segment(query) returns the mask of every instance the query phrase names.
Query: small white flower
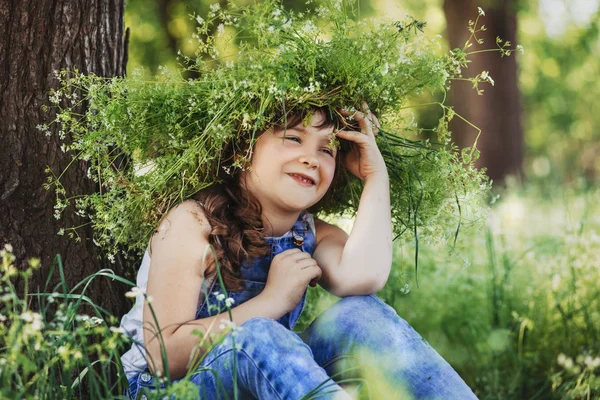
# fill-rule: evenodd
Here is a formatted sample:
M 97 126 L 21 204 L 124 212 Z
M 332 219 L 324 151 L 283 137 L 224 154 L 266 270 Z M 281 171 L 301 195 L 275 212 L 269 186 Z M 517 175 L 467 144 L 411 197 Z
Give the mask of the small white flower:
M 519 44 L 519 45 L 516 46 L 516 49 L 522 54 L 524 54 L 524 48 L 523 46 Z
M 234 304 L 235 300 L 232 298 L 227 298 L 225 301 L 226 306 L 229 308 Z
M 235 322 L 225 319 L 221 319 L 221 324 L 220 322 L 219 329 L 221 330 L 228 329 L 226 330 L 231 330 L 236 329 L 236 325 Z
M 63 345 L 64 346 L 60 346 L 57 350 L 58 354 L 62 356 L 64 356 L 67 351 L 67 348 Z
M 7 243 L 8 244 L 5 244 L 4 248 L 7 252 L 11 253 L 13 252 L 13 248 L 12 245 Z
M 478 7 L 478 14 L 481 16 L 485 16 L 485 14 L 484 10 L 480 7 Z
M 112 326 L 111 328 L 110 326 L 110 331 L 116 333 L 125 334 L 125 330 L 123 328 L 119 327 Z
M 0 315 L 0 322 L 3 322 L 7 320 L 7 317 L 5 315 L 1 314 Z
M 31 322 L 33 321 L 33 317 L 31 312 L 28 311 L 24 313 L 19 317 L 24 321 L 27 322 Z
M 222 23 L 217 26 L 217 36 L 220 36 L 224 34 L 225 33 L 225 29 L 223 24 Z
M 84 322 L 89 320 L 91 318 L 88 315 L 84 314 L 79 315 L 79 314 L 75 316 L 75 320 L 78 321 L 84 321 Z
M 145 293 L 144 292 L 142 289 L 136 286 L 133 286 L 131 290 L 126 293 L 125 294 L 126 297 L 130 298 L 134 298 L 141 294 Z
M 42 329 L 44 325 L 42 321 L 41 315 L 38 313 L 27 311 L 20 316 L 23 321 L 31 323 L 31 329 L 36 330 L 38 331 Z
M 217 301 L 223 301 L 225 299 L 225 295 L 222 293 L 214 292 L 217 294 L 215 294 Z

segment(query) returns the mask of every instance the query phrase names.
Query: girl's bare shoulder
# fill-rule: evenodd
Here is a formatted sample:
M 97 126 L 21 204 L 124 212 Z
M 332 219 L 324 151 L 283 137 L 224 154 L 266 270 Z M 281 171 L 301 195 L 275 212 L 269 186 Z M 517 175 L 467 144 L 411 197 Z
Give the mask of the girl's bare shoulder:
M 169 210 L 160 222 L 153 235 L 150 244 L 150 251 L 156 252 L 160 248 L 170 248 L 172 251 L 172 246 L 180 247 L 189 245 L 195 248 L 204 246 L 197 246 L 203 242 L 208 243 L 208 237 L 211 231 L 211 227 L 206 217 L 205 212 L 201 204 L 194 200 L 186 200 Z

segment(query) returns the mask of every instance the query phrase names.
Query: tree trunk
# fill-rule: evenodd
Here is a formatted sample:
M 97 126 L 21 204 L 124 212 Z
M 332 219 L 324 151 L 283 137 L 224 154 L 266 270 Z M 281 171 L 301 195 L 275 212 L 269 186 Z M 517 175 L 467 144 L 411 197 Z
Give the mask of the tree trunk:
M 60 0 L 0 1 L 0 137 L 4 150 L 0 162 L 0 247 L 7 243 L 12 244 L 20 269 L 25 267 L 27 258 L 34 257 L 41 259 L 43 268 L 30 280 L 30 291 L 43 290 L 48 271 L 56 254 L 60 252 L 65 268 L 66 280 L 70 287 L 101 268 L 104 264 L 99 250 L 90 242 L 91 232 L 89 228 L 80 229 L 81 242 L 57 234 L 60 228 L 85 223 L 80 217 L 66 215 L 60 220 L 54 219 L 55 194 L 41 187 L 46 180 L 45 168 L 49 167 L 55 173 L 63 170 L 71 160 L 71 155 L 63 153 L 55 127 L 51 127 L 52 135 L 47 137 L 35 127 L 39 124 L 45 124 L 53 118 L 53 112 L 42 112 L 42 105 L 48 105 L 49 90 L 59 84 L 52 71 L 64 68 L 108 77 L 124 75 L 126 62 L 126 39 L 124 35 L 124 0 L 91 0 L 83 3 Z M 106 278 L 99 278 L 86 293 L 97 303 L 117 314 L 127 306 L 123 294 L 124 288 L 109 284 Z M 94 183 L 85 177 L 85 165 L 71 165 L 61 181 L 69 194 L 95 191 Z
M 501 58 L 496 51 L 472 55 L 468 70 L 463 70 L 464 77 L 473 77 L 483 71 L 489 71 L 490 76 L 495 80 L 495 87 L 484 83 L 479 86 L 486 90 L 483 96 L 478 95 L 469 82 L 461 81 L 454 82 L 451 92 L 451 102 L 456 112 L 482 130 L 477 146 L 481 153 L 481 157 L 477 162 L 477 167 L 487 169 L 487 175 L 496 182 L 501 182 L 509 175 L 515 175 L 520 178 L 522 174 L 523 150 L 523 134 L 520 115 L 521 111 L 518 87 L 517 66 L 514 52 L 510 57 Z M 444 9 L 447 22 L 448 36 L 451 48 L 462 48 L 470 34 L 467 29 L 469 19 L 475 21 L 478 13 L 477 6 L 485 4 L 485 16 L 481 18 L 478 25 L 486 25 L 487 31 L 476 34 L 485 41 L 483 45 L 474 44 L 468 51 L 480 48 L 496 48 L 496 36 L 509 41 L 513 49 L 515 45 L 517 24 L 515 0 L 490 0 L 486 2 L 480 2 L 473 0 L 444 0 Z M 461 147 L 469 146 L 473 144 L 478 132 L 459 118 L 454 118 L 451 124 L 454 140 Z

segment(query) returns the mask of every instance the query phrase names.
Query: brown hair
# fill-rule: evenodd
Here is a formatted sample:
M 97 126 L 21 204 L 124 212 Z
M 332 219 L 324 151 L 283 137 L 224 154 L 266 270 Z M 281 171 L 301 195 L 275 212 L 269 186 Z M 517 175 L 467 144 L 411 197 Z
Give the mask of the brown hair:
M 249 262 L 256 257 L 268 255 L 270 248 L 265 239 L 261 205 L 258 201 L 245 187 L 241 180 L 239 168 L 231 168 L 234 158 L 234 148 L 232 143 L 226 152 L 228 155 L 217 179 L 221 182 L 199 192 L 194 198 L 203 203 L 206 217 L 211 227 L 209 242 L 215 249 L 216 257 L 225 286 L 227 290 L 238 291 L 244 289 L 240 271 L 243 261 Z M 297 113 L 289 113 L 276 118 L 273 127 L 277 130 L 291 128 L 303 122 L 309 113 L 321 112 L 325 117 L 323 121 L 317 128 L 339 127 L 340 123 L 336 114 L 326 107 L 315 107 L 308 111 Z M 311 208 L 311 212 L 316 212 L 323 201 L 336 194 L 329 191 L 335 191 L 333 182 L 331 188 L 321 201 Z M 244 152 L 249 149 L 251 143 L 236 143 L 235 153 Z M 339 161 L 340 151 L 336 159 L 336 170 L 333 181 L 340 175 Z M 214 259 L 209 267 L 215 267 Z M 215 268 L 211 276 L 216 274 Z

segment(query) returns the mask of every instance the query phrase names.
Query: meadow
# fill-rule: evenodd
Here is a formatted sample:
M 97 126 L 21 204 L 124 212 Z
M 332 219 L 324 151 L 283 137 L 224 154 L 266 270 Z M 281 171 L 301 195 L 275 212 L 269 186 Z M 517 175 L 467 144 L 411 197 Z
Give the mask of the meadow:
M 377 294 L 389 304 L 453 365 L 481 399 L 596 399 L 600 394 L 600 207 L 596 201 L 599 190 L 539 189 L 510 188 L 494 203 L 489 219 L 478 228 L 462 232 L 455 248 L 421 242 L 417 286 L 415 278 L 414 251 L 410 244 L 397 247 L 393 270 L 386 287 Z M 13 281 L 17 278 L 26 280 L 32 271 L 17 271 L 9 246 L 1 251 L 2 265 L 0 319 L 0 398 L 114 398 L 122 396 L 126 383 L 121 371 L 119 356 L 129 345 L 118 327 L 118 318 L 107 313 L 100 304 L 93 305 L 85 295 L 85 288 L 91 279 L 114 279 L 127 282 L 108 270 L 100 271 L 71 289 L 63 283 L 40 292 L 18 297 Z M 296 328 L 300 330 L 337 299 L 318 288 L 309 288 L 309 303 Z M 194 388 L 183 382 L 166 388 L 160 395 L 190 396 Z M 58 257 L 52 273 L 61 276 L 63 268 Z M 375 387 L 373 398 L 388 397 Z M 31 260 L 32 269 L 39 268 L 38 262 Z
M 447 247 L 421 244 L 418 271 L 418 288 L 415 282 L 414 249 L 409 246 L 397 248 L 395 264 L 387 286 L 377 294 L 388 303 L 452 364 L 481 399 L 600 399 L 600 247 L 600 209 L 597 190 L 555 190 L 545 193 L 536 188 L 514 189 L 503 194 L 493 207 L 489 220 L 478 229 L 463 233 L 453 252 Z M 334 300 L 320 291 L 313 296 L 324 299 L 323 307 Z

